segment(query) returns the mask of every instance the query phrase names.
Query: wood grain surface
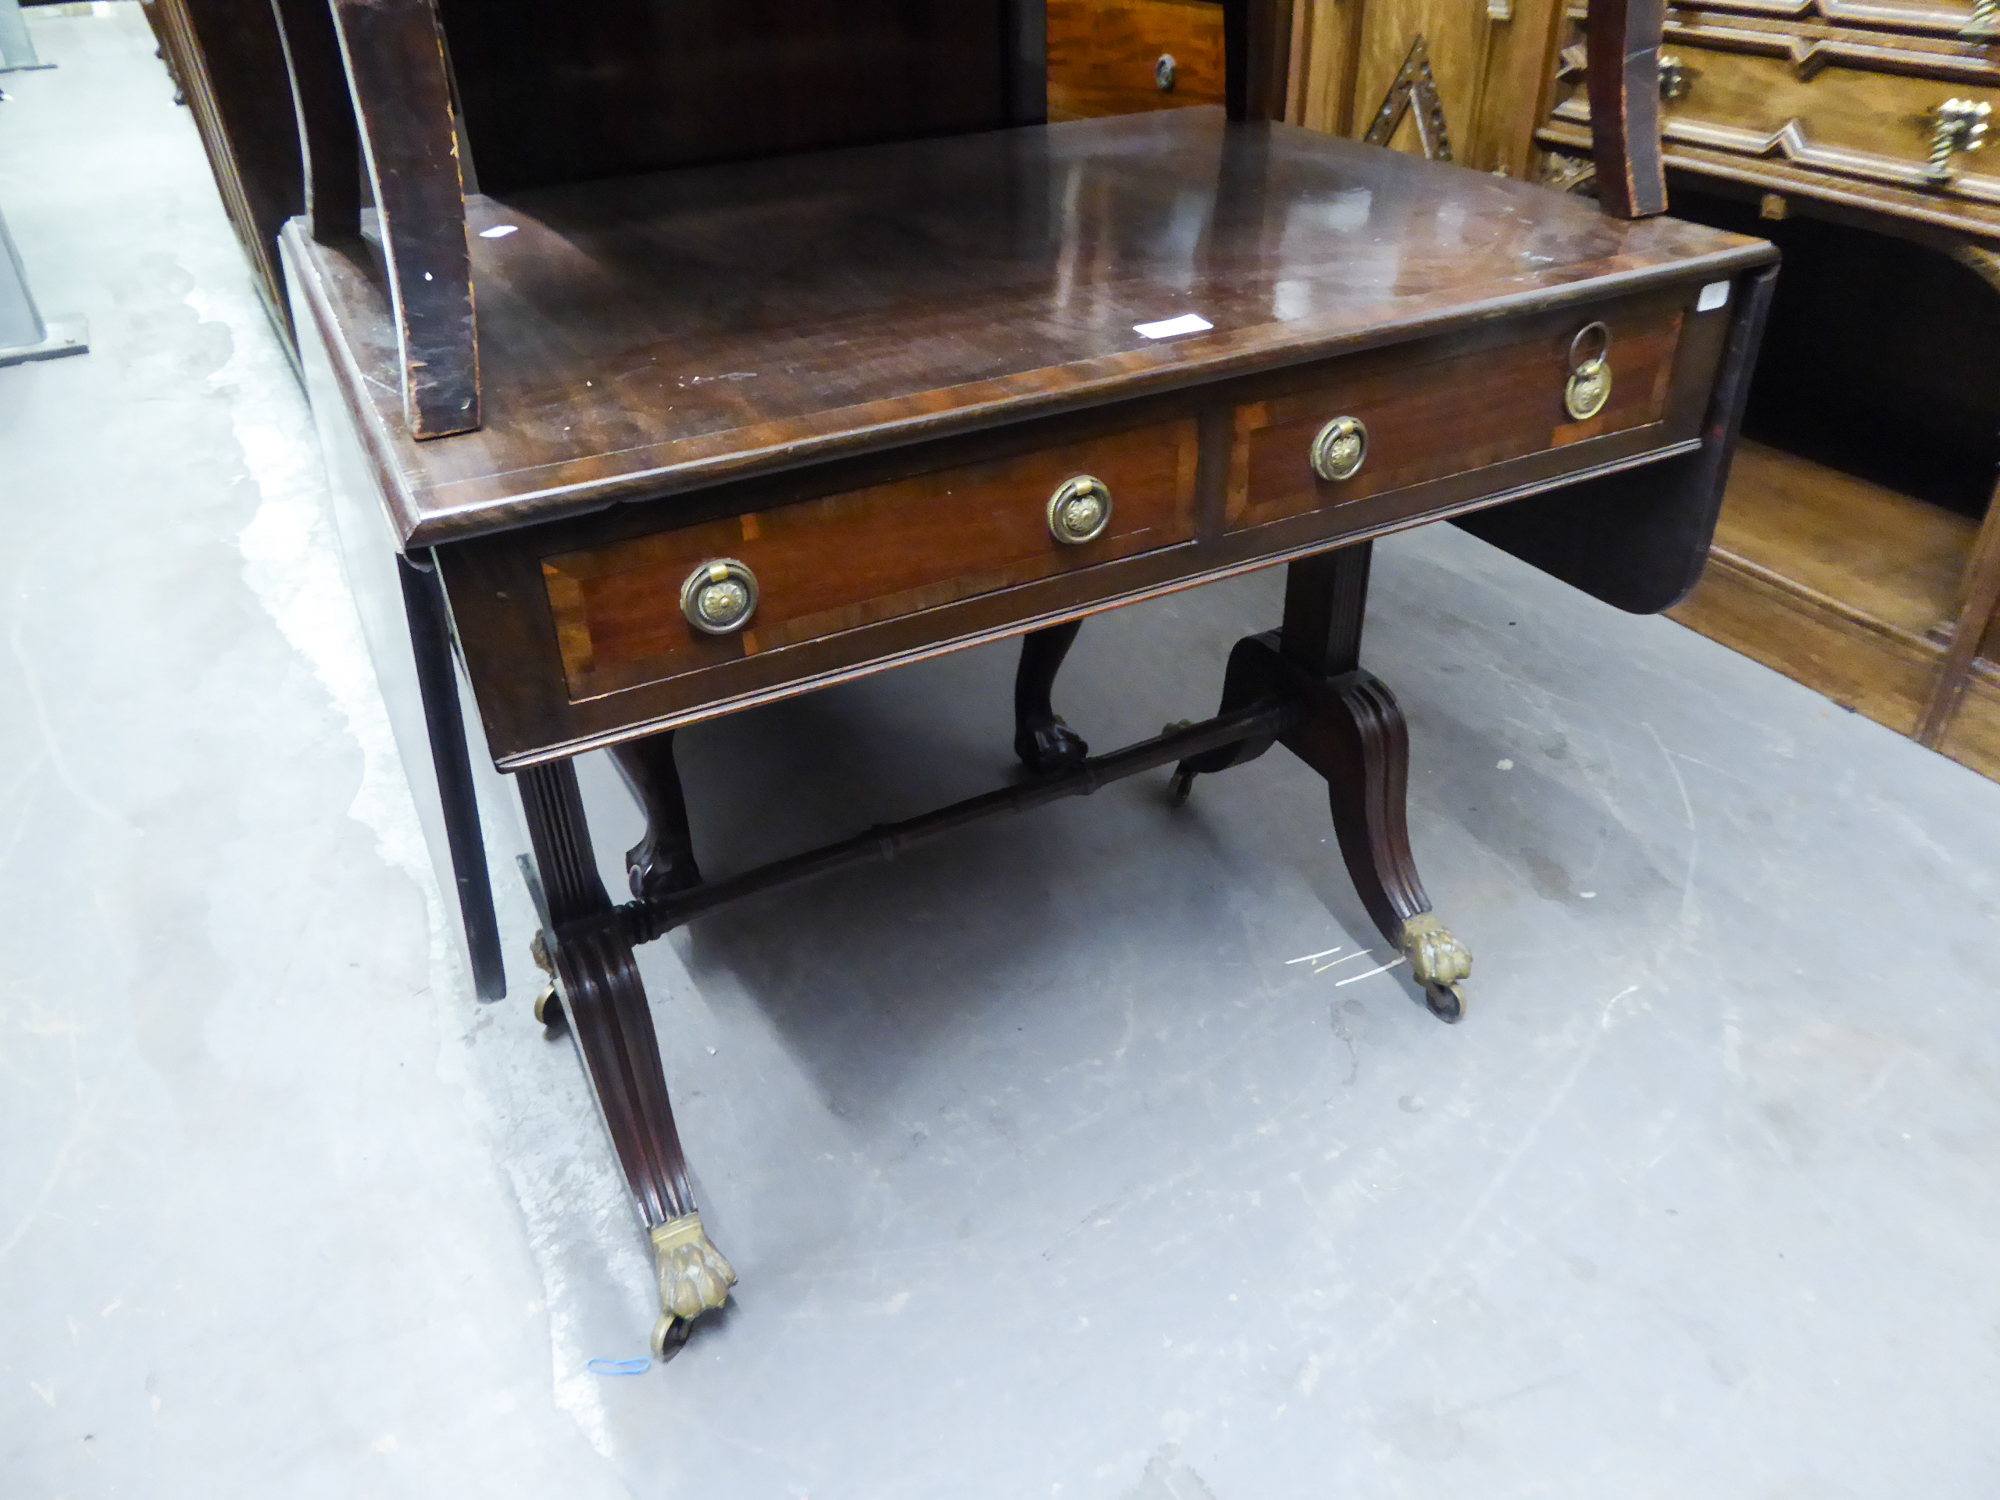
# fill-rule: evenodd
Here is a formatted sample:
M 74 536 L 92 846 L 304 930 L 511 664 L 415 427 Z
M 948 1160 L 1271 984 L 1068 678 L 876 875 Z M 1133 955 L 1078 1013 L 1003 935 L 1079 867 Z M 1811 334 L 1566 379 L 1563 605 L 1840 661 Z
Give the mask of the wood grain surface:
M 282 336 L 290 337 L 289 312 L 279 269 L 276 241 L 283 224 L 305 208 L 304 175 L 299 135 L 279 29 L 269 0 L 156 0 L 144 8 L 171 71 L 183 88 L 226 211 L 257 277 L 258 287 Z
M 466 130 L 482 186 L 498 192 L 682 166 L 1028 123 L 1014 113 L 1014 0 L 592 0 L 438 0 L 463 103 Z
M 1829 597 L 1807 594 L 1762 573 L 1746 570 L 1729 555 L 1716 555 L 1690 598 L 1670 611 L 1671 618 L 1822 693 L 1835 702 L 1905 735 L 1913 734 L 1937 676 L 1943 648 L 1860 621 Z
M 685 723 L 901 663 L 1442 517 L 1457 516 L 1640 464 L 1693 462 L 1715 438 L 1712 399 L 1729 334 L 1751 294 L 1699 311 L 1699 283 L 1484 323 L 1308 365 L 718 485 L 664 503 L 623 505 L 443 545 L 434 549 L 494 756 L 507 768 Z M 1509 457 L 1466 446 L 1445 473 L 1232 529 L 1225 515 L 1238 410 L 1343 385 L 1350 364 L 1386 377 L 1394 366 L 1419 393 L 1438 365 L 1511 348 L 1564 349 L 1580 324 L 1602 313 L 1628 330 L 1681 326 L 1659 421 L 1570 434 L 1574 440 Z M 1080 547 L 1076 565 L 1049 566 L 1025 514 L 1008 519 L 1028 559 L 1010 575 L 990 563 L 1017 545 L 994 531 L 994 479 L 1024 461 L 1043 465 L 1041 480 L 1068 468 L 1047 458 L 1107 438 L 1117 451 L 1137 425 L 1181 433 L 1195 428 L 1192 541 L 1108 555 Z M 696 563 L 718 555 L 750 560 L 744 550 L 782 533 L 791 549 L 823 527 L 840 537 L 796 583 L 793 619 L 770 619 L 754 641 L 691 642 L 676 616 L 680 582 Z M 1713 500 L 1704 489 L 1690 535 L 1659 543 L 1675 576 L 1707 548 Z M 601 630 L 584 591 L 594 569 L 610 581 Z M 921 526 L 877 524 L 924 496 Z M 1610 558 L 1585 588 L 1612 587 L 1623 565 Z M 899 500 L 865 515 L 853 509 L 855 494 Z M 986 481 L 965 487 L 949 478 L 983 466 Z M 1174 458 L 1175 508 L 1188 460 Z M 1441 426 L 1436 443 L 1449 452 L 1455 434 Z M 805 573 L 804 551 L 779 566 Z M 1134 493 L 1131 481 L 1116 480 L 1121 505 Z M 1654 385 L 1626 380 L 1649 403 Z M 619 660 L 600 664 L 601 640 Z
M 1049 108 L 1052 120 L 1075 119 L 1224 102 L 1223 6 L 1216 0 L 1050 0 L 1047 9 Z M 1158 88 L 1155 68 L 1163 54 L 1175 61 L 1175 80 L 1171 91 Z
M 1994 780 L 2000 780 L 2000 669 L 1981 661 L 1975 667 L 1965 687 L 1957 712 L 1946 730 L 1938 748 L 1949 757 Z
M 2000 103 L 2000 51 L 1991 42 L 1964 36 L 1962 14 L 1949 7 L 1893 4 L 1814 4 L 1743 0 L 1737 4 L 1670 7 L 1663 32 L 1663 47 L 1684 66 L 1684 93 L 1660 107 L 1665 166 L 1677 173 L 1806 197 L 1833 214 L 1870 215 L 2000 240 L 2000 182 L 1985 153 L 1955 155 L 1948 183 L 1925 179 L 1936 106 L 1951 97 Z M 1591 109 L 1584 92 L 1582 11 L 1567 12 L 1562 58 L 1538 142 L 1570 151 L 1588 151 Z
M 1670 221 L 1620 224 L 1575 198 L 1277 125 L 1226 123 L 1216 110 L 1189 109 L 876 147 L 470 201 L 485 380 L 485 428 L 419 446 L 402 430 L 393 324 L 367 256 L 287 232 L 292 268 L 375 460 L 399 538 L 416 546 L 634 499 L 658 499 L 718 481 L 1253 372 L 1670 282 L 1721 277 L 1769 258 L 1759 241 Z M 1152 341 L 1134 326 L 1187 313 L 1204 316 L 1213 331 Z
M 571 697 L 578 700 L 684 670 L 730 661 L 1062 572 L 1193 539 L 1197 435 L 1193 420 L 1150 427 L 648 535 L 546 559 L 543 570 Z M 741 561 L 756 575 L 760 596 L 754 617 L 743 631 L 720 637 L 695 631 L 680 614 L 679 587 L 694 567 L 723 556 Z M 1050 533 L 1046 509 L 1058 484 L 1081 473 L 1103 480 L 1114 500 L 1105 534 L 1082 546 L 1058 543 Z
M 463 197 L 464 187 L 448 68 L 431 0 L 331 0 L 375 204 L 387 254 L 387 347 L 394 349 L 394 362 L 376 376 L 393 392 L 407 431 L 417 441 L 473 430 L 481 424 L 479 344 Z
M 1612 308 L 1598 308 L 1538 337 L 1427 362 L 1365 356 L 1341 365 L 1334 381 L 1238 408 L 1227 516 L 1230 527 L 1253 526 L 1327 506 L 1337 505 L 1602 435 L 1658 423 L 1665 414 L 1681 324 L 1681 298 L 1653 296 Z M 1564 408 L 1570 341 L 1586 323 L 1602 319 L 1610 329 L 1613 387 L 1605 408 L 1589 421 L 1575 421 Z M 1361 472 L 1342 482 L 1321 481 L 1310 468 L 1310 445 L 1323 424 L 1337 416 L 1355 416 L 1366 425 L 1369 443 Z
M 1661 160 L 1659 56 L 1666 0 L 1592 0 L 1586 15 L 1588 57 L 1602 61 L 1587 68 L 1586 88 L 1592 120 L 1593 152 L 1599 201 L 1607 212 L 1628 219 L 1663 214 L 1667 205 L 1665 176 Z
M 1740 446 L 1717 533 L 1717 548 L 1745 564 L 1797 583 L 1801 588 L 1845 603 L 1859 616 L 1916 637 L 1942 641 L 1958 613 L 1963 577 L 1978 527 L 1976 521 L 1800 457 L 1747 440 Z

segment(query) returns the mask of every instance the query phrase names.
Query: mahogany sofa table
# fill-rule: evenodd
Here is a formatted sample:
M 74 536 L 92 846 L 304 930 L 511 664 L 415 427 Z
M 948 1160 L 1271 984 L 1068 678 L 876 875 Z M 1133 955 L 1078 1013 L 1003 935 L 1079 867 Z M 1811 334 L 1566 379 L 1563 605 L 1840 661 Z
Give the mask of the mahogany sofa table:
M 538 951 L 554 981 L 542 1014 L 574 1035 L 659 1260 L 664 1350 L 735 1278 L 700 1227 L 632 948 L 726 901 L 872 856 L 973 819 L 1175 765 L 1175 790 L 1282 742 L 1327 780 L 1341 850 L 1367 908 L 1443 1018 L 1457 1019 L 1471 959 L 1429 909 L 1404 830 L 1407 733 L 1393 697 L 1357 660 L 1372 537 L 1446 517 L 1627 610 L 1661 610 L 1695 582 L 1711 532 L 1775 256 L 1766 244 L 1663 219 L 1619 220 L 1576 198 L 1299 130 L 1200 109 L 931 138 L 465 199 L 482 371 L 478 428 L 422 442 L 411 434 L 396 310 L 369 241 L 322 242 L 296 221 L 282 240 L 305 363 L 351 555 L 396 556 L 451 870 L 481 992 L 503 988 L 468 757 L 484 752 L 520 783 L 544 908 Z M 1016 746 L 1030 774 L 986 796 L 724 880 L 699 875 L 671 753 L 674 728 L 967 645 L 1024 632 Z M 1279 561 L 1291 566 L 1282 628 L 1236 644 L 1217 717 L 1096 758 L 1053 712 L 1050 684 L 1082 617 Z M 629 859 L 633 899 L 615 905 L 596 873 L 570 758 L 610 746 L 650 819 Z M 476 715 L 461 720 L 457 659 Z

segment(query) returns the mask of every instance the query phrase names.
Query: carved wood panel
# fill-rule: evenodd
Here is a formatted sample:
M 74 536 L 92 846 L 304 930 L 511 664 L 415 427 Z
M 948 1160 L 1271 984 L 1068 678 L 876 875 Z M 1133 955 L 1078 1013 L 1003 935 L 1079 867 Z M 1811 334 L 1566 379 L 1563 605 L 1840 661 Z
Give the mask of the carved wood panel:
M 1527 176 L 1535 127 L 1544 111 L 1561 13 L 1559 0 L 1340 0 L 1308 0 L 1296 12 L 1291 118 L 1297 123 L 1357 138 L 1365 134 L 1419 36 L 1425 41 L 1454 161 L 1482 170 Z M 1396 149 L 1424 155 L 1416 120 L 1405 117 L 1387 144 Z
M 1835 179 L 2000 207 L 2000 178 L 1984 153 L 1939 149 L 1940 109 L 1953 99 L 2000 107 L 2000 66 L 1983 46 L 1740 18 L 1675 12 L 1667 23 L 1665 53 L 1675 69 L 1661 113 L 1667 147 L 1691 147 L 1759 163 L 1783 164 Z M 1553 120 L 1587 128 L 1591 117 L 1582 89 L 1582 50 L 1574 44 L 1561 55 Z

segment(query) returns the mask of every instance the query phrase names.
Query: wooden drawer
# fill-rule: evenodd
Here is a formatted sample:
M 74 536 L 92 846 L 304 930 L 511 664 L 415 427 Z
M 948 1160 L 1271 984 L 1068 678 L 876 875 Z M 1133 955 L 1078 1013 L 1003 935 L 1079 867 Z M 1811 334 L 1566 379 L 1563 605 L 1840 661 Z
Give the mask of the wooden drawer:
M 1224 96 L 1222 6 L 1214 0 L 1048 0 L 1047 13 L 1049 112 L 1055 121 L 1191 105 L 1221 104 Z M 1163 55 L 1174 58 L 1173 87 L 1161 90 L 1156 70 Z
M 1197 424 L 1187 419 L 637 537 L 544 558 L 541 572 L 572 702 L 722 664 L 1050 576 L 1194 539 Z M 681 615 L 681 585 L 698 566 L 717 559 L 739 560 L 755 575 L 759 600 L 748 626 L 730 635 L 706 635 Z M 1047 512 L 1057 486 L 1080 473 L 1095 476 L 1112 492 L 1112 518 L 1102 535 L 1081 545 L 1057 542 Z
M 1675 96 L 1662 102 L 1662 132 L 1672 163 L 1678 147 L 1742 163 L 1741 175 L 1771 178 L 1771 186 L 1796 190 L 1800 173 L 1919 196 L 1930 204 L 2000 206 L 2000 177 L 1992 176 L 1991 153 L 1953 152 L 1944 179 L 1927 176 L 1941 105 L 1954 99 L 2000 106 L 2000 65 L 1991 46 L 1964 40 L 1860 27 L 1785 21 L 1738 13 L 1675 8 L 1667 20 L 1662 57 L 1680 66 Z M 1579 126 L 1589 124 L 1580 40 L 1564 50 L 1553 120 Z
M 1697 3 L 1670 6 L 1668 16 L 1669 25 L 1692 18 L 1753 24 L 1790 21 L 1832 32 L 1851 33 L 1859 38 L 1893 43 L 1902 39 L 1931 38 L 1975 44 L 1981 39 L 1974 33 L 1972 0 L 1701 0 Z
M 1226 527 L 1238 531 L 1663 421 L 1667 408 L 1687 295 L 1677 294 L 1575 312 L 1540 336 L 1465 353 L 1413 362 L 1404 350 L 1346 359 L 1290 391 L 1236 407 Z M 1612 389 L 1604 408 L 1585 422 L 1570 418 L 1564 403 L 1572 338 L 1596 319 L 1609 327 Z M 1309 455 L 1323 425 L 1343 415 L 1359 418 L 1368 430 L 1365 461 L 1352 478 L 1327 482 L 1314 473 Z

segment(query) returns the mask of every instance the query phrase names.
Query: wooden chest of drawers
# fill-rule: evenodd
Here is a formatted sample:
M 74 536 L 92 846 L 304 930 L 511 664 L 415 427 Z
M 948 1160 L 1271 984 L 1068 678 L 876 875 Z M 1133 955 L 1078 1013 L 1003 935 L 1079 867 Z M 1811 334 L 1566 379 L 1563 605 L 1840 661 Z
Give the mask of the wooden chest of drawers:
M 1051 119 L 1064 120 L 1224 102 L 1223 6 L 1216 0 L 1049 0 L 1047 11 L 1048 106 Z
M 1968 7 L 1841 3 L 1837 0 L 1710 0 L 1668 7 L 1661 66 L 1662 126 L 1669 166 L 1690 174 L 1890 215 L 1920 225 L 2000 239 L 2000 158 L 1982 154 L 1986 128 L 2000 102 L 2000 32 L 1983 32 Z M 1542 144 L 1557 149 L 1556 173 L 1588 147 L 1589 108 L 1583 92 L 1582 12 L 1573 9 Z
M 1875 0 L 1702 0 L 1668 6 L 1660 68 L 1664 159 L 1676 189 L 1709 194 L 1711 222 L 1739 225 L 1747 215 L 1717 200 L 1751 199 L 1766 220 L 1820 218 L 1850 237 L 1839 251 L 1825 235 L 1800 237 L 1825 258 L 1810 266 L 1795 260 L 1774 319 L 1770 368 L 1840 368 L 1857 391 L 1850 407 L 1878 414 L 1877 456 L 1861 468 L 1842 468 L 1836 455 L 1759 446 L 1733 479 L 1713 567 L 1677 617 L 1858 710 L 1988 773 L 2000 777 L 2000 623 L 2000 507 L 1926 505 L 1921 474 L 1951 463 L 1978 470 L 1982 440 L 2000 421 L 1974 347 L 2000 289 L 2000 153 L 1987 148 L 2000 115 L 2000 6 Z M 1544 181 L 1587 187 L 1590 114 L 1585 92 L 1581 10 L 1572 9 L 1539 140 Z M 1777 375 L 1752 401 L 1751 436 L 1764 409 L 1791 434 L 1849 419 L 1829 413 L 1827 387 Z M 1866 338 L 1831 339 L 1811 325 L 1853 321 L 1922 354 L 1893 360 L 1865 356 Z M 1909 289 L 1954 287 L 1955 308 Z M 1850 465 L 1866 444 L 1838 443 Z M 1787 295 L 1814 300 L 1791 312 Z

